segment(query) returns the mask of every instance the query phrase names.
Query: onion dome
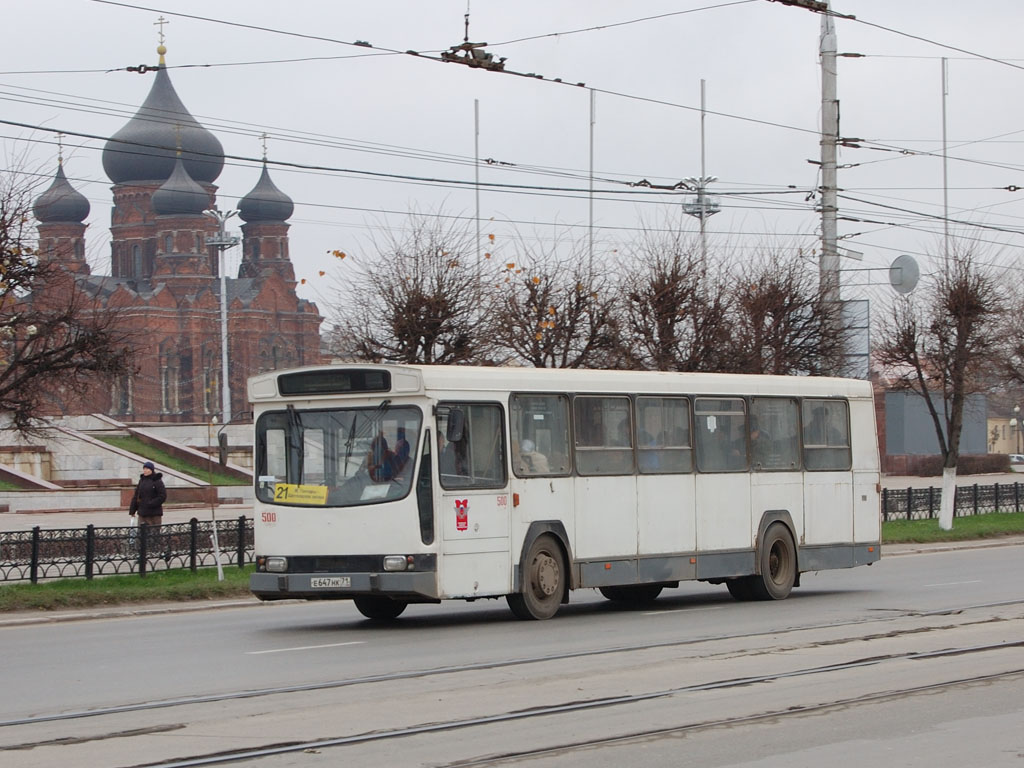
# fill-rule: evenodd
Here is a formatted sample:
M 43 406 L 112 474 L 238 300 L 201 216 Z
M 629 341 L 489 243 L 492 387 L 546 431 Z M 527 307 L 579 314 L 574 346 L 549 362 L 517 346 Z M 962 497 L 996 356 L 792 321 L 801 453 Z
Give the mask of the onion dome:
M 291 198 L 279 190 L 270 178 L 265 161 L 261 175 L 255 187 L 240 200 L 238 207 L 240 218 L 247 223 L 256 222 L 282 222 L 288 219 L 294 212 L 294 204 Z
M 190 176 L 182 158 L 178 157 L 169 178 L 153 194 L 151 200 L 154 212 L 158 215 L 199 215 L 210 206 L 210 194 Z
M 72 187 L 68 181 L 64 172 L 62 164 L 59 164 L 55 178 L 51 185 L 34 203 L 33 210 L 36 219 L 42 223 L 53 223 L 57 222 L 80 223 L 87 217 L 90 211 L 90 204 L 86 198 Z
M 102 161 L 107 176 L 115 183 L 138 181 L 157 181 L 169 178 L 175 166 L 176 147 L 180 145 L 186 168 L 193 179 L 200 182 L 212 183 L 221 173 L 224 163 L 224 150 L 219 140 L 195 120 L 182 103 L 171 82 L 163 61 L 161 46 L 161 58 L 154 83 L 145 101 L 134 117 L 107 141 L 103 151 Z

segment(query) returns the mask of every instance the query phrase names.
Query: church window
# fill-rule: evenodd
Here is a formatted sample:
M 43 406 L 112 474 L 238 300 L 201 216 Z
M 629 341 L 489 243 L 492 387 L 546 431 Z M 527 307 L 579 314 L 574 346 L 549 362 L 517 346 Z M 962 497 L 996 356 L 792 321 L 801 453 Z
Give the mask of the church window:
M 132 246 L 132 276 L 137 277 L 142 277 L 142 272 L 141 247 L 137 244 Z
M 166 234 L 164 238 L 164 250 L 165 254 L 171 254 L 173 251 L 173 238 L 171 234 Z

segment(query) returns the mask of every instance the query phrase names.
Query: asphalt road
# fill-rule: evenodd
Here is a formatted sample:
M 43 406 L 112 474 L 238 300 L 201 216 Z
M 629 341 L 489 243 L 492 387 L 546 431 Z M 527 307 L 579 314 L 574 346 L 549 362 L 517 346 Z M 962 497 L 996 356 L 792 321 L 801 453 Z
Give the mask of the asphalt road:
M 245 754 L 234 764 L 263 766 L 410 765 L 648 766 L 681 765 L 815 766 L 884 759 L 886 765 L 1024 766 L 1024 545 L 885 557 L 873 567 L 806 575 L 789 600 L 775 603 L 736 603 L 722 587 L 690 583 L 667 593 L 652 606 L 623 610 L 590 591 L 579 592 L 553 621 L 515 622 L 502 600 L 412 607 L 393 625 L 366 621 L 347 603 L 232 604 L 217 611 L 150 612 L 54 622 L 14 615 L 1 620 L 0 762 L 26 768 L 214 764 L 195 756 L 275 747 L 273 755 Z

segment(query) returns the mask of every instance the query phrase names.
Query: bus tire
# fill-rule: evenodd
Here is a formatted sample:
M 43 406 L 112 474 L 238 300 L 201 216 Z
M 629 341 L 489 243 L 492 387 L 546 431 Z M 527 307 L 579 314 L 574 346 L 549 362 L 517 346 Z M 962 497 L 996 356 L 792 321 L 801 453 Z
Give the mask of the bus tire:
M 727 579 L 726 584 L 730 594 L 736 601 L 749 601 L 754 599 L 754 593 L 753 582 L 760 577 L 753 577 L 747 576 L 742 577 Z
M 759 554 L 760 562 L 760 574 L 754 577 L 751 584 L 754 597 L 759 600 L 779 600 L 787 598 L 796 582 L 797 574 L 797 563 L 795 546 L 791 534 L 783 523 L 773 523 L 766 531 Z
M 642 584 L 636 585 L 605 587 L 598 588 L 600 592 L 606 599 L 617 602 L 633 604 L 644 604 L 652 602 L 657 599 L 665 586 L 660 584 Z
M 544 534 L 535 539 L 521 565 L 522 573 L 521 592 L 507 595 L 507 601 L 511 610 L 517 618 L 525 620 L 544 620 L 553 617 L 559 609 L 566 587 L 567 571 L 561 547 L 555 537 L 549 534 Z
M 395 619 L 404 611 L 408 604 L 406 601 L 374 596 L 360 596 L 353 599 L 357 609 L 361 614 L 370 619 L 383 620 Z

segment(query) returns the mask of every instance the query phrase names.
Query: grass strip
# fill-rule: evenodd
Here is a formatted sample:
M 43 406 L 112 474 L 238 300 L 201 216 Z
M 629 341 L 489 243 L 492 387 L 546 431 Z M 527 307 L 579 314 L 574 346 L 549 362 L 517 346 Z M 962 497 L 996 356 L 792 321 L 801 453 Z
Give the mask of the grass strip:
M 225 566 L 224 581 L 217 581 L 217 568 L 201 568 L 194 573 L 187 569 L 148 572 L 145 577 L 129 574 L 99 577 L 89 580 L 83 578 L 54 580 L 37 584 L 15 583 L 0 586 L 0 612 L 39 610 L 43 611 L 141 603 L 198 601 L 251 596 L 248 585 L 253 567 Z
M 209 480 L 214 486 L 242 486 L 250 484 L 249 480 L 235 477 L 218 471 L 216 462 L 212 462 L 213 469 L 211 474 L 211 465 L 200 461 L 190 462 L 147 444 L 133 436 L 103 436 L 98 439 L 107 444 L 120 449 L 128 451 L 153 461 L 159 466 L 167 467 L 193 476 L 202 480 Z
M 906 521 L 902 520 L 883 522 L 882 527 L 882 544 L 907 543 L 935 543 L 1008 536 L 1024 534 L 1024 512 L 1015 513 L 993 513 L 958 517 L 954 518 L 952 530 L 947 531 L 940 529 L 936 519 Z

